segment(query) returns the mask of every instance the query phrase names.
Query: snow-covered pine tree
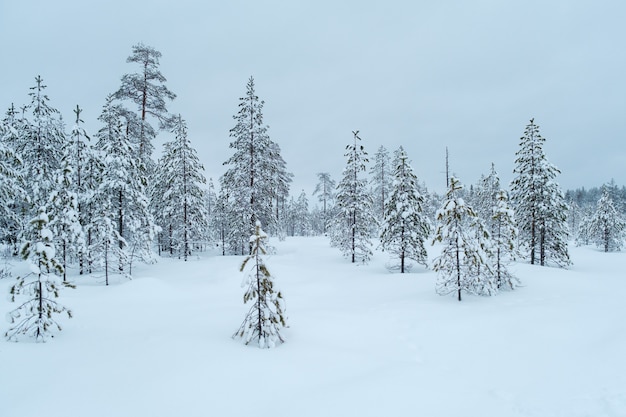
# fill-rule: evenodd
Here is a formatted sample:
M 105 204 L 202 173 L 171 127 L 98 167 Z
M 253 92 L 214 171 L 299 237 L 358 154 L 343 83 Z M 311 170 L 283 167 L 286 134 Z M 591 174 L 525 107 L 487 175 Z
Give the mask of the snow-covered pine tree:
M 374 164 L 370 169 L 373 205 L 373 212 L 376 218 L 381 222 L 385 216 L 386 211 L 385 206 L 391 190 L 393 177 L 393 171 L 396 166 L 392 166 L 388 150 L 383 146 L 381 145 L 374 155 Z
M 63 274 L 63 268 L 55 257 L 54 236 L 49 227 L 49 218 L 45 207 L 40 207 L 36 216 L 30 222 L 30 230 L 28 234 L 31 238 L 25 242 L 20 251 L 21 257 L 30 263 L 31 273 L 17 278 L 17 283 L 10 287 L 10 298 L 13 303 L 22 295 L 28 298 L 15 309 L 8 313 L 8 318 L 13 325 L 5 334 L 8 340 L 18 341 L 20 334 L 32 337 L 39 341 L 46 341 L 52 334 L 53 327 L 62 330 L 57 321 L 53 318 L 53 314 L 66 312 L 71 319 L 73 313 L 64 306 L 58 303 L 55 299 L 59 297 L 60 289 L 64 286 L 73 288 L 73 285 L 61 282 L 55 274 Z
M 363 146 L 359 143 L 361 139 L 358 135 L 359 131 L 353 132 L 354 143 L 346 146 L 346 154 L 347 162 L 343 172 L 343 177 L 337 187 L 336 201 L 337 213 L 334 219 L 331 231 L 331 245 L 339 248 L 344 255 L 353 262 L 367 263 L 373 254 L 371 239 L 377 223 L 372 211 L 372 200 L 367 190 L 367 180 L 359 176 L 366 172 L 367 154 Z
M 137 141 L 138 162 L 149 172 L 154 163 L 151 158 L 154 146 L 152 142 L 157 133 L 146 118 L 150 116 L 158 120 L 160 128 L 168 128 L 171 118 L 167 110 L 166 101 L 175 99 L 176 95 L 165 86 L 166 79 L 160 71 L 159 62 L 162 54 L 152 47 L 139 43 L 132 46 L 132 54 L 127 58 L 126 63 L 136 63 L 140 68 L 139 72 L 122 75 L 121 86 L 114 96 L 117 100 L 130 100 L 138 106 L 139 122 L 134 125 L 139 129 L 133 136 Z
M 621 250 L 626 236 L 626 221 L 616 208 L 609 192 L 605 186 L 602 196 L 598 202 L 594 214 L 590 217 L 588 227 L 590 240 L 595 241 L 596 245 L 604 250 L 604 252 L 615 251 Z
M 250 237 L 251 247 L 251 254 L 247 256 L 241 264 L 240 271 L 244 271 L 248 265 L 249 269 L 242 283 L 242 287 L 247 287 L 244 297 L 244 303 L 253 302 L 251 307 L 238 331 L 232 337 L 242 339 L 246 345 L 252 342 L 256 342 L 260 348 L 271 348 L 280 343 L 285 343 L 279 331 L 287 326 L 285 312 L 285 303 L 281 292 L 275 289 L 273 277 L 266 265 L 263 257 L 266 253 L 265 243 L 267 236 L 261 227 L 260 222 L 256 222 L 255 233 Z
M 423 212 L 424 200 L 418 189 L 418 181 L 410 165 L 405 151 L 401 148 L 398 160 L 398 164 L 393 173 L 394 179 L 392 183 L 383 221 L 380 240 L 382 248 L 398 259 L 400 272 L 404 273 L 410 266 L 409 259 L 427 267 L 427 252 L 424 246 L 424 242 L 430 233 L 431 228 L 430 223 Z M 394 263 L 393 268 L 398 267 Z
M 55 174 L 57 187 L 51 192 L 50 199 L 50 222 L 49 226 L 55 237 L 55 245 L 60 251 L 60 260 L 63 271 L 63 281 L 66 281 L 66 273 L 68 266 L 72 261 L 77 259 L 86 251 L 84 235 L 83 229 L 80 223 L 78 196 L 72 182 L 74 174 L 70 166 L 71 153 L 69 152 L 71 147 L 66 145 L 61 168 Z
M 491 269 L 484 239 L 479 241 L 476 237 L 481 233 L 489 235 L 484 229 L 477 231 L 476 214 L 472 208 L 468 206 L 460 195 L 463 185 L 452 175 L 449 180 L 450 184 L 443 207 L 437 213 L 437 219 L 438 223 L 432 243 L 433 245 L 438 242 L 443 244 L 442 254 L 433 261 L 432 267 L 438 274 L 436 290 L 439 295 L 457 294 L 457 299 L 461 301 L 463 291 L 473 294 L 493 294 L 495 286 L 491 279 Z M 477 271 L 482 271 L 481 275 L 477 275 Z
M 326 233 L 329 219 L 330 206 L 334 198 L 334 191 L 336 187 L 336 182 L 333 180 L 328 172 L 317 173 L 318 181 L 312 195 L 317 195 L 319 201 L 322 205 L 323 233 Z
M 568 251 L 567 206 L 563 194 L 555 180 L 560 171 L 546 159 L 543 149 L 544 139 L 539 133 L 539 128 L 532 118 L 524 131 L 524 135 L 520 140 L 520 148 L 516 153 L 515 167 L 513 172 L 517 175 L 511 183 L 511 197 L 519 230 L 522 247 L 528 251 L 531 265 L 537 263 L 543 266 L 552 263 L 562 267 L 566 267 L 571 264 Z
M 236 152 L 223 164 L 229 167 L 221 180 L 222 187 L 228 188 L 230 197 L 229 202 L 236 206 L 235 210 L 245 217 L 248 221 L 243 230 L 237 230 L 233 233 L 239 236 L 248 236 L 253 230 L 257 219 L 271 231 L 276 226 L 276 217 L 273 207 L 274 200 L 280 196 L 284 196 L 284 187 L 289 176 L 285 170 L 284 162 L 280 156 L 280 148 L 272 141 L 267 133 L 268 128 L 263 121 L 263 103 L 255 93 L 254 79 L 250 77 L 246 87 L 245 97 L 240 98 L 239 111 L 233 117 L 236 121 L 236 125 L 230 131 L 230 135 L 233 139 L 229 146 Z M 233 222 L 230 227 L 241 227 L 239 222 Z
M 200 185 L 207 183 L 202 172 L 204 168 L 200 162 L 196 152 L 187 136 L 187 128 L 186 123 L 180 115 L 173 121 L 172 131 L 175 136 L 174 140 L 164 143 L 164 155 L 159 162 L 157 181 L 164 190 L 160 204 L 160 210 L 162 214 L 160 226 L 169 234 L 171 242 L 171 248 L 186 261 L 191 253 L 195 243 L 207 241 L 208 220 L 205 195 Z
M 493 271 L 495 278 L 497 289 L 513 289 L 519 285 L 519 279 L 512 274 L 507 268 L 518 257 L 517 240 L 518 232 L 515 223 L 514 212 L 509 206 L 507 193 L 501 189 L 497 194 L 496 199 L 497 202 L 495 207 L 492 221 L 493 263 Z

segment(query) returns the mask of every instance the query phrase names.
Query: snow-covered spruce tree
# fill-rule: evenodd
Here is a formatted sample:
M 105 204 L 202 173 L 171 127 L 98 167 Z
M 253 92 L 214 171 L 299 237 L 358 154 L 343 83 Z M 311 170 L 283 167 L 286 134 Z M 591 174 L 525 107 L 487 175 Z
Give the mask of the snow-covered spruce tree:
M 566 267 L 571 264 L 568 251 L 567 206 L 563 194 L 555 180 L 560 171 L 555 166 L 548 162 L 543 150 L 545 140 L 539 133 L 539 128 L 532 118 L 524 131 L 524 135 L 520 140 L 520 148 L 516 153 L 515 167 L 513 172 L 517 175 L 511 183 L 511 199 L 520 235 L 521 247 L 526 250 L 531 264 L 538 263 L 543 266 L 550 264 L 555 264 L 561 267 Z
M 591 233 L 590 224 L 592 217 L 593 213 L 588 209 L 583 210 L 583 214 L 576 230 L 575 245 L 580 246 L 589 245 L 591 241 Z
M 503 289 L 513 289 L 519 285 L 519 279 L 508 270 L 508 266 L 518 257 L 517 240 L 518 232 L 515 223 L 514 212 L 509 206 L 507 193 L 501 189 L 497 194 L 496 199 L 496 204 L 491 224 L 492 225 L 493 259 L 493 272 L 495 276 L 495 282 L 498 290 Z
M 117 227 L 114 220 L 115 216 L 111 200 L 107 199 L 102 199 L 92 214 L 92 221 L 90 228 L 89 263 L 89 269 L 96 268 L 104 273 L 105 286 L 108 286 L 110 281 L 110 275 L 114 273 L 120 274 L 119 265 L 124 265 L 128 264 L 128 257 L 124 249 L 127 245 L 125 239 L 119 235 Z M 122 275 L 129 277 L 126 273 Z
M 310 235 L 311 230 L 310 223 L 310 219 L 309 206 L 308 199 L 303 189 L 296 202 L 296 206 L 295 215 L 296 213 L 295 235 L 300 236 L 306 236 Z
M 438 274 L 436 290 L 439 295 L 457 294 L 457 299 L 461 301 L 463 291 L 473 294 L 495 294 L 495 286 L 492 279 L 490 262 L 484 239 L 477 240 L 476 222 L 477 216 L 471 207 L 465 204 L 464 200 L 459 196 L 462 186 L 455 177 L 450 177 L 450 184 L 443 207 L 437 213 L 437 219 L 438 223 L 432 243 L 433 245 L 437 242 L 443 244 L 442 254 L 433 261 L 432 267 Z M 479 231 L 485 234 L 487 230 L 483 229 Z M 477 271 L 482 271 L 481 275 L 477 275 Z
M 417 179 L 410 165 L 406 154 L 403 149 L 398 157 L 399 162 L 393 173 L 394 178 L 387 203 L 380 239 L 382 248 L 398 259 L 400 272 L 404 273 L 410 266 L 409 259 L 427 267 L 427 252 L 424 246 L 424 242 L 430 233 L 431 228 L 430 223 L 426 217 L 423 209 L 424 200 L 418 189 Z M 394 263 L 393 268 L 398 267 Z
M 187 136 L 187 128 L 186 123 L 180 115 L 174 120 L 172 131 L 175 136 L 174 140 L 164 144 L 164 153 L 158 165 L 158 173 L 155 177 L 160 187 L 164 190 L 160 204 L 161 221 L 160 226 L 169 236 L 170 248 L 186 261 L 192 250 L 195 243 L 207 240 L 208 219 L 205 195 L 201 187 L 202 184 L 206 184 L 206 180 L 202 172 L 204 168 L 200 162 L 196 152 Z
M 32 110 L 32 120 L 28 121 L 24 119 L 22 123 L 26 124 L 22 130 L 23 134 L 17 138 L 16 150 L 22 159 L 24 170 L 24 178 L 28 179 L 25 185 L 29 197 L 29 201 L 23 208 L 24 215 L 28 218 L 34 217 L 38 208 L 47 204 L 51 192 L 56 186 L 54 180 L 54 172 L 60 168 L 62 157 L 62 150 L 66 140 L 65 134 L 58 110 L 50 106 L 49 99 L 45 93 L 46 86 L 38 75 L 35 79 L 36 84 L 32 87 L 30 92 L 31 102 L 27 109 Z
M 95 158 L 93 154 L 92 149 L 89 145 L 90 138 L 83 126 L 84 122 L 81 117 L 82 109 L 77 105 L 73 111 L 76 117 L 71 133 L 71 142 L 65 150 L 65 157 L 69 162 L 69 166 L 73 172 L 73 176 L 71 182 L 72 186 L 71 190 L 75 193 L 77 200 L 77 209 L 79 222 L 83 227 L 83 247 L 78 248 L 79 252 L 78 255 L 81 275 L 85 272 L 85 264 L 87 260 L 86 246 L 88 243 L 85 232 L 88 227 L 84 227 L 91 223 L 91 215 L 88 202 L 95 188 L 89 177 L 93 174 L 90 172 L 92 162 Z
M 84 235 L 83 229 L 80 223 L 79 214 L 79 207 L 78 196 L 72 182 L 73 173 L 70 167 L 70 159 L 69 146 L 66 146 L 61 168 L 55 173 L 57 187 L 51 192 L 50 199 L 50 208 L 51 220 L 49 226 L 55 237 L 55 245 L 60 251 L 60 260 L 63 271 L 63 281 L 66 281 L 66 273 L 68 266 L 72 261 L 77 259 L 86 251 Z
M 14 126 L 13 111 L 9 114 L 10 120 L 6 120 L 0 121 L 0 236 L 0 241 L 13 246 L 17 244 L 19 231 L 21 227 L 20 217 L 16 211 L 16 206 L 21 202 L 26 200 L 26 196 L 23 185 L 24 183 L 22 175 L 22 161 L 13 148 L 13 140 L 18 133 Z
M 25 242 L 20 251 L 21 257 L 29 262 L 32 272 L 24 276 L 18 278 L 16 283 L 10 289 L 10 298 L 13 303 L 22 295 L 28 298 L 14 310 L 8 313 L 8 317 L 13 326 L 5 334 L 8 340 L 18 341 L 20 334 L 32 337 L 39 341 L 46 341 L 52 334 L 53 327 L 61 331 L 61 327 L 53 317 L 53 314 L 66 312 L 71 319 L 73 313 L 64 306 L 58 303 L 55 299 L 59 297 L 59 293 L 62 286 L 73 287 L 73 285 L 61 282 L 55 274 L 63 274 L 63 268 L 55 257 L 54 237 L 52 232 L 48 227 L 49 219 L 45 207 L 40 207 L 37 215 L 30 223 L 30 233 L 31 239 Z
M 151 157 L 154 148 L 152 142 L 157 133 L 150 124 L 147 117 L 150 116 L 158 120 L 160 128 L 169 128 L 170 117 L 167 110 L 166 101 L 175 99 L 176 95 L 165 86 L 166 79 L 160 71 L 159 64 L 161 53 L 152 47 L 139 43 L 132 46 L 132 53 L 125 62 L 138 64 L 140 72 L 122 75 L 121 86 L 114 96 L 119 100 L 130 100 L 138 106 L 139 117 L 138 130 L 134 136 L 137 141 L 137 151 L 140 164 L 149 171 L 153 163 Z
M 229 167 L 221 180 L 221 185 L 229 190 L 230 202 L 237 206 L 237 211 L 244 210 L 242 214 L 247 220 L 244 229 L 235 231 L 238 236 L 247 236 L 254 230 L 254 226 L 257 220 L 261 221 L 270 230 L 276 227 L 276 216 L 272 206 L 276 197 L 285 193 L 280 190 L 284 187 L 289 176 L 286 172 L 284 162 L 280 156 L 280 148 L 272 141 L 267 133 L 268 127 L 264 125 L 262 112 L 264 103 L 255 93 L 254 80 L 251 76 L 247 84 L 245 97 L 240 98 L 239 111 L 233 117 L 237 123 L 230 131 L 230 137 L 234 139 L 230 144 L 230 148 L 234 149 L 234 154 L 223 164 Z M 238 222 L 232 224 L 231 227 L 240 227 Z
M 249 237 L 247 232 L 249 224 L 249 206 L 241 201 L 241 197 L 235 190 L 231 176 L 232 172 L 227 172 L 220 178 L 221 188 L 218 207 L 220 211 L 219 217 L 221 230 L 223 238 L 223 243 L 222 247 L 225 254 L 245 255 L 250 253 L 249 241 Z
M 271 348 L 284 341 L 280 334 L 281 329 L 287 326 L 286 321 L 284 300 L 282 294 L 274 288 L 274 280 L 262 257 L 267 253 L 265 243 L 267 236 L 261 227 L 260 222 L 256 222 L 255 233 L 250 237 L 251 247 L 251 254 L 246 257 L 239 268 L 243 272 L 248 265 L 248 272 L 242 283 L 242 287 L 247 287 L 244 297 L 244 303 L 252 302 L 251 307 L 238 331 L 232 337 L 242 339 L 246 345 L 253 341 L 261 348 Z
M 626 236 L 626 221 L 616 208 L 607 188 L 605 187 L 602 196 L 598 202 L 595 212 L 589 220 L 588 228 L 590 239 L 594 241 L 598 247 L 602 248 L 605 252 L 621 250 Z
M 120 249 L 126 250 L 130 261 L 135 257 L 147 262 L 153 261 L 151 243 L 155 236 L 157 228 L 148 209 L 148 201 L 146 195 L 146 181 L 137 165 L 134 149 L 129 137 L 124 133 L 121 116 L 122 110 L 119 105 L 114 105 L 112 96 L 109 96 L 99 119 L 105 125 L 97 134 L 96 148 L 104 158 L 103 170 L 101 174 L 101 181 L 94 197 L 98 201 L 105 199 L 111 203 L 112 211 L 117 228 L 118 235 L 125 239 L 118 242 Z M 119 270 L 124 271 L 127 266 L 120 258 Z
M 374 155 L 374 164 L 370 169 L 373 205 L 373 212 L 376 218 L 380 221 L 385 217 L 386 210 L 385 206 L 391 190 L 394 166 L 392 167 L 388 150 L 383 146 L 381 145 Z
M 319 201 L 322 205 L 323 233 L 326 233 L 329 219 L 330 206 L 334 198 L 334 191 L 336 187 L 336 182 L 333 180 L 328 172 L 317 173 L 318 181 L 312 195 L 317 195 Z
M 475 193 L 472 206 L 476 212 L 476 213 L 484 222 L 490 233 L 493 235 L 495 231 L 495 227 L 493 217 L 495 213 L 494 211 L 498 204 L 498 197 L 500 190 L 500 182 L 498 174 L 495 169 L 495 164 L 492 163 L 490 173 L 486 176 L 482 175 L 475 188 L 474 187 Z
M 339 248 L 344 255 L 354 263 L 358 262 L 363 263 L 368 262 L 372 255 L 371 242 L 372 235 L 377 225 L 376 219 L 372 213 L 372 200 L 367 190 L 367 180 L 359 176 L 366 172 L 367 154 L 363 146 L 359 143 L 361 139 L 357 132 L 353 132 L 354 143 L 346 146 L 347 165 L 344 169 L 341 180 L 337 187 L 336 201 L 337 213 L 333 220 L 330 237 L 332 246 Z
M 281 232 L 280 228 L 282 215 L 284 214 L 286 200 L 289 196 L 290 184 L 293 179 L 293 174 L 287 171 L 286 167 L 286 163 L 282 157 L 280 147 L 276 142 L 270 142 L 270 158 L 268 164 L 269 172 L 272 179 L 271 183 L 272 191 L 272 203 L 274 207 L 274 227 L 267 230 L 271 233 L 274 233 L 281 237 Z

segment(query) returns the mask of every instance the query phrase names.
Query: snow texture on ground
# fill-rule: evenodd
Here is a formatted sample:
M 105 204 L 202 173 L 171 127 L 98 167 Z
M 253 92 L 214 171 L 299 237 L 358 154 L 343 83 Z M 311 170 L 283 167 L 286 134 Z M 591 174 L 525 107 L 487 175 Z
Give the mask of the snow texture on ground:
M 117 278 L 106 288 L 102 278 L 71 276 L 79 288 L 64 290 L 60 302 L 73 310 L 74 319 L 58 318 L 65 328 L 47 343 L 0 341 L 0 416 L 5 417 L 270 416 L 274 417 L 391 416 L 512 416 L 626 416 L 626 279 L 623 275 L 626 253 L 603 253 L 591 248 L 570 248 L 574 266 L 568 270 L 518 264 L 513 267 L 524 287 L 489 298 L 466 296 L 462 302 L 434 294 L 436 274 L 420 267 L 405 275 L 386 271 L 387 255 L 377 251 L 369 266 L 352 266 L 322 237 L 271 241 L 277 250 L 266 262 L 285 298 L 290 327 L 283 332 L 287 343 L 270 350 L 246 346 L 232 339 L 249 307 L 243 304 L 242 274 L 237 271 L 242 258 L 202 254 L 186 263 L 176 259 L 161 259 L 157 265 L 134 266 L 135 280 Z M 0 297 L 0 311 L 9 312 L 15 305 Z M 12 279 L 2 279 L 0 289 L 6 294 Z M 431 258 L 439 248 L 429 248 Z

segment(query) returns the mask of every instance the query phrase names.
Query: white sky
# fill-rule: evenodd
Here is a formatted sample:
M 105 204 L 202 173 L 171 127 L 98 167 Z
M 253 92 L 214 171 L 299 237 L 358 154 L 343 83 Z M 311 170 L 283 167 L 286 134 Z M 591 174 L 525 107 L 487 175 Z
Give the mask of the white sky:
M 29 102 L 28 92 L 38 74 L 44 78 L 52 105 L 59 109 L 70 127 L 76 103 L 82 106 L 87 127 L 92 136 L 100 126 L 98 118 L 106 95 L 118 89 L 121 76 L 138 70 L 125 61 L 138 41 L 161 51 L 161 72 L 168 78 L 167 86 L 179 96 L 168 108 L 188 121 L 189 135 L 214 183 L 224 171 L 222 164 L 231 154 L 228 134 L 248 77 L 254 75 L 258 94 L 266 102 L 264 114 L 271 138 L 281 146 L 289 170 L 295 174 L 292 192 L 296 197 L 303 188 L 310 198 L 319 171 L 327 171 L 338 181 L 344 165 L 344 148 L 352 139 L 351 130 L 358 130 L 371 157 L 381 144 L 391 152 L 403 144 L 418 176 L 430 188 L 441 193 L 445 185 L 445 147 L 449 146 L 451 168 L 465 184 L 474 183 L 494 162 L 504 184 L 509 182 L 519 139 L 531 116 L 540 125 L 548 158 L 564 172 L 559 178 L 562 188 L 593 187 L 614 178 L 619 185 L 626 184 L 626 127 L 625 80 L 626 1 L 554 1 L 328 1 L 228 1 L 100 0 L 91 2 L 72 0 L 0 0 L 0 108 L 3 114 L 12 102 L 18 106 Z M 170 138 L 170 134 L 160 133 L 159 143 Z

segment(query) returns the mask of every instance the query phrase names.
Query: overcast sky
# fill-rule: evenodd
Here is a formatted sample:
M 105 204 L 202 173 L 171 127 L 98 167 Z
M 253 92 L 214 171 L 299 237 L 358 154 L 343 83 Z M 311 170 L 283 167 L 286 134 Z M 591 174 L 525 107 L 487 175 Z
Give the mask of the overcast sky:
M 614 179 L 620 185 L 626 184 L 626 50 L 626 2 L 621 0 L 533 1 L 355 1 L 323 0 L 307 1 L 87 0 L 0 0 L 0 104 L 3 114 L 12 102 L 17 106 L 29 103 L 28 93 L 36 75 L 43 76 L 52 105 L 60 110 L 70 126 L 76 104 L 82 106 L 87 127 L 92 134 L 101 127 L 97 121 L 106 96 L 118 89 L 121 76 L 139 69 L 125 62 L 133 44 L 141 42 L 162 52 L 161 71 L 168 80 L 166 84 L 178 97 L 168 108 L 188 121 L 189 136 L 206 168 L 206 176 L 217 180 L 224 171 L 222 164 L 231 154 L 229 132 L 248 78 L 254 75 L 258 95 L 265 101 L 264 116 L 271 138 L 280 145 L 289 170 L 295 174 L 292 192 L 296 197 L 302 188 L 310 197 L 319 171 L 329 172 L 338 181 L 345 163 L 344 148 L 352 139 L 351 130 L 358 130 L 371 157 L 382 144 L 391 152 L 403 145 L 419 178 L 438 193 L 445 189 L 445 147 L 449 147 L 451 170 L 466 184 L 474 183 L 494 162 L 504 184 L 511 180 L 515 153 L 526 125 L 533 116 L 547 142 L 544 149 L 550 161 L 562 170 L 559 180 L 563 188 L 592 187 Z M 159 134 L 159 144 L 172 137 L 168 133 Z

